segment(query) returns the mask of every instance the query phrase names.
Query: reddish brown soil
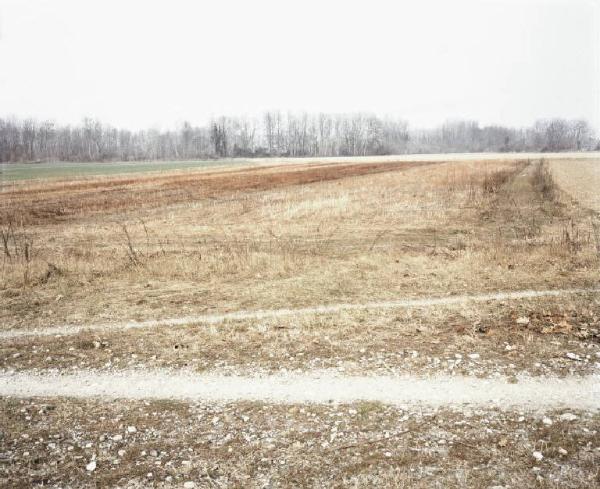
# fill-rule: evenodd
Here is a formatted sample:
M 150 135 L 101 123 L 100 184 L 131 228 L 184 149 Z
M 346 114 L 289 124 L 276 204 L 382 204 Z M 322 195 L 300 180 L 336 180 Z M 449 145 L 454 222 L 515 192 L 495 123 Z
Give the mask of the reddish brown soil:
M 252 168 L 206 172 L 190 172 L 134 176 L 99 177 L 95 179 L 49 182 L 42 185 L 32 185 L 7 191 L 0 195 L 0 223 L 14 222 L 26 224 L 43 224 L 96 214 L 160 206 L 216 197 L 240 191 L 263 190 L 384 172 L 402 171 L 425 163 L 398 162 L 392 163 L 338 164 L 306 164 Z

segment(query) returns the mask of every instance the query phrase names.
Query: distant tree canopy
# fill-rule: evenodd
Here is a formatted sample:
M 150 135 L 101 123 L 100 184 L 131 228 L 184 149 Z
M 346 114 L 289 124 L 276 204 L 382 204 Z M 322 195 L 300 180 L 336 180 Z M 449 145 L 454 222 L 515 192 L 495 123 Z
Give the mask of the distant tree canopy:
M 410 130 L 407 122 L 400 119 L 382 118 L 369 114 L 284 114 L 274 110 L 257 119 L 221 117 L 210 122 L 207 126 L 195 127 L 186 121 L 173 131 L 146 130 L 136 131 L 118 129 L 94 119 L 85 118 L 80 125 L 62 126 L 50 121 L 0 119 L 0 162 L 26 162 L 56 160 L 64 161 L 161 160 L 235 157 L 303 156 L 359 156 L 412 153 L 540 151 L 556 151 L 600 149 L 600 144 L 586 121 L 557 119 L 538 121 L 532 127 L 518 129 L 499 126 L 480 127 L 476 121 L 451 121 L 433 129 Z

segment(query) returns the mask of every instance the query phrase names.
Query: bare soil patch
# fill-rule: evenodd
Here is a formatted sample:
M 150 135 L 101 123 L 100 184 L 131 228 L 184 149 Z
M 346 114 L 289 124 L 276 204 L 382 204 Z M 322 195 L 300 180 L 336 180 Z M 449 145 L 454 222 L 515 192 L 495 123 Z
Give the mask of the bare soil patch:
M 507 486 L 555 488 L 592 488 L 599 483 L 597 468 L 600 461 L 600 421 L 597 415 L 561 410 L 538 414 L 479 409 L 461 413 L 448 410 L 408 410 L 370 402 L 349 404 L 280 406 L 261 403 L 212 404 L 157 401 L 126 401 L 107 403 L 94 400 L 18 399 L 0 398 L 0 457 L 0 481 L 4 487 L 67 485 L 71 487 L 116 486 L 132 488 L 153 487 L 182 487 L 185 481 L 194 481 L 197 487 L 363 487 L 367 486 L 428 488 L 437 485 L 453 488 Z M 85 469 L 93 460 L 96 464 L 93 471 Z M 534 452 L 543 455 L 541 460 L 534 459 Z
M 375 372 L 393 374 L 415 373 L 513 377 L 523 374 L 535 376 L 554 375 L 561 376 L 594 374 L 600 367 L 600 302 L 597 296 L 576 295 L 567 299 L 550 297 L 516 301 L 458 304 L 423 308 L 346 311 L 333 314 L 230 320 L 217 324 L 203 324 L 123 330 L 110 329 L 91 331 L 83 330 L 74 335 L 28 336 L 4 339 L 0 351 L 0 367 L 20 370 L 60 368 L 71 371 L 90 368 L 111 371 L 122 368 L 144 369 L 149 368 L 187 369 L 200 372 L 217 368 L 223 372 L 242 374 L 252 372 L 307 371 L 326 368 L 345 373 Z

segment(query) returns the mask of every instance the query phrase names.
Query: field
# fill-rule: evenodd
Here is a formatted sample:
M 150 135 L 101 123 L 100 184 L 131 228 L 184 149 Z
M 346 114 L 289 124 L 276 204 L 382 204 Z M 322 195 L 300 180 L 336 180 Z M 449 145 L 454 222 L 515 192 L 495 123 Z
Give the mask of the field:
M 175 163 L 43 166 L 31 171 L 23 165 L 5 170 L 0 202 L 0 485 L 6 487 L 353 487 L 596 487 L 600 484 L 600 172 L 599 154 L 509 154 L 368 158 Z
M 242 165 L 249 166 L 271 165 L 273 160 L 266 158 L 255 158 L 249 159 L 235 158 L 226 160 L 166 161 L 112 162 L 92 163 L 70 162 L 6 163 L 0 163 L 0 187 L 5 189 L 14 183 L 26 180 L 66 179 L 154 172 L 161 173 L 209 168 L 219 168 Z M 488 160 L 512 158 L 536 158 L 537 154 L 517 153 L 511 154 L 463 154 L 386 156 L 342 158 L 332 157 L 281 158 L 277 159 L 277 164 L 296 163 L 320 163 L 353 162 L 360 163 L 408 161 L 426 161 L 430 160 L 459 161 L 484 159 Z M 572 153 L 548 154 L 549 157 L 585 158 L 587 155 Z
M 200 161 L 132 162 L 109 162 L 99 163 L 55 162 L 25 163 L 5 163 L 0 166 L 0 181 L 5 186 L 15 181 L 39 179 L 54 179 L 121 174 L 132 174 L 152 172 L 162 172 L 178 170 L 195 169 L 209 167 L 249 163 L 244 160 L 233 160 L 224 162 L 220 160 L 202 160 Z

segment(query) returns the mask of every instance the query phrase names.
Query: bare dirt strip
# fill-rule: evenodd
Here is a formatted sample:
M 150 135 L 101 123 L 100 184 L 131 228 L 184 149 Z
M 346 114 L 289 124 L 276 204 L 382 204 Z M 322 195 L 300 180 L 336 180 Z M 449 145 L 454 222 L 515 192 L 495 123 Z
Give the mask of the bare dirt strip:
M 572 289 L 526 290 L 469 295 L 460 295 L 445 297 L 407 298 L 395 301 L 385 301 L 353 304 L 345 303 L 294 309 L 281 309 L 231 312 L 229 313 L 161 319 L 162 320 L 134 321 L 110 324 L 65 325 L 40 329 L 13 329 L 0 332 L 0 339 L 5 339 L 34 336 L 72 335 L 85 331 L 108 330 L 122 330 L 157 327 L 181 326 L 195 324 L 218 324 L 230 320 L 265 319 L 292 316 L 334 314 L 339 312 L 346 311 L 444 306 L 470 302 L 504 301 L 511 300 L 528 299 L 540 297 L 558 297 L 579 294 L 600 294 L 600 288 L 574 288 Z

